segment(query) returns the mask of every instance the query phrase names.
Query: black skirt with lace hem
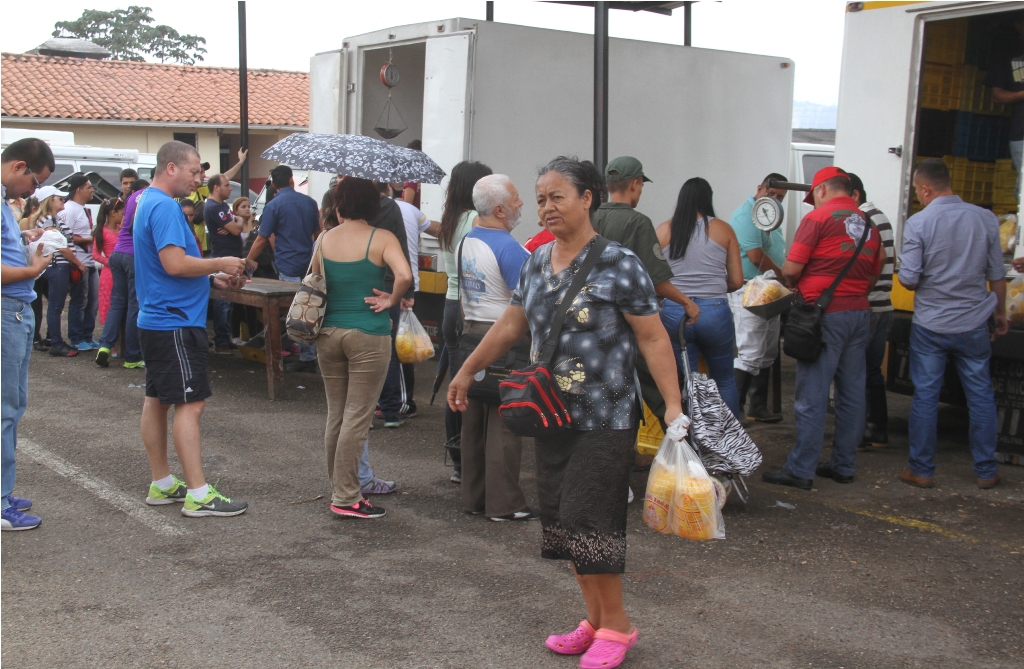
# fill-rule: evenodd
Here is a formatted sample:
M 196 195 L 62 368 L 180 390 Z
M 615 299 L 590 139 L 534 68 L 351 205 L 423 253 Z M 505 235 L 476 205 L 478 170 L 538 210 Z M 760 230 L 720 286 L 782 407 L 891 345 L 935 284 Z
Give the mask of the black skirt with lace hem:
M 543 530 L 541 554 L 543 558 L 572 560 L 578 574 L 623 573 L 625 569 L 627 502 L 630 473 L 634 464 L 635 429 L 629 430 L 608 430 L 576 431 L 567 436 L 536 439 L 537 477 L 539 496 L 539 511 Z

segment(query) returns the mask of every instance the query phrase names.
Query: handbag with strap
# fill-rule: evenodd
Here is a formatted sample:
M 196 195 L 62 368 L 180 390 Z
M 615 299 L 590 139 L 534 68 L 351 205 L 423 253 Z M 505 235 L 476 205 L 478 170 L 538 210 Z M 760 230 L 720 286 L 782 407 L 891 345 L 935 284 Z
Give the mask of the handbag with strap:
M 509 430 L 518 435 L 532 437 L 550 437 L 572 429 L 572 420 L 550 368 L 568 309 L 583 287 L 590 273 L 609 243 L 607 239 L 597 236 L 568 288 L 557 304 L 548 338 L 542 346 L 537 363 L 518 371 L 513 371 L 508 379 L 499 385 L 500 402 L 499 413 Z
M 821 323 L 822 316 L 833 297 L 835 291 L 857 260 L 870 234 L 871 224 L 865 219 L 865 229 L 850 260 L 828 288 L 823 292 L 813 304 L 807 304 L 800 294 L 795 298 L 783 329 L 784 344 L 783 349 L 788 356 L 804 362 L 815 362 L 825 348 L 822 338 Z
M 467 391 L 467 397 L 487 404 L 500 405 L 499 384 L 509 378 L 513 371 L 527 367 L 530 363 L 530 353 L 531 343 L 529 337 L 525 337 L 509 349 L 506 354 L 481 371 L 474 375 L 474 382 Z M 453 362 L 453 367 L 456 373 L 480 343 L 486 334 L 480 333 L 461 332 Z M 458 284 L 460 304 L 463 278 L 462 263 L 462 250 L 465 237 L 460 243 L 457 250 Z
M 289 337 L 301 343 L 313 343 L 317 337 L 322 326 L 327 304 L 326 281 L 324 273 L 321 245 L 324 234 L 322 232 L 315 245 L 309 266 L 289 309 L 286 318 L 286 329 Z

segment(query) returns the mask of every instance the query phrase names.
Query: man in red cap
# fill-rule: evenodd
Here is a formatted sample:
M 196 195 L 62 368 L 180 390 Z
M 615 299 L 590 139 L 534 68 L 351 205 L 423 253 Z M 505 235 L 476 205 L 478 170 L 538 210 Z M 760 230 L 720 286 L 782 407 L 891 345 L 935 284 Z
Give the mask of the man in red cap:
M 764 482 L 811 490 L 815 475 L 843 483 L 853 482 L 857 449 L 864 431 L 866 367 L 864 362 L 870 324 L 870 308 L 868 294 L 878 277 L 883 258 L 879 233 L 869 226 L 852 195 L 852 183 L 846 172 L 836 167 L 825 167 L 815 174 L 810 192 L 804 201 L 816 207 L 801 222 L 782 270 L 783 274 L 805 303 L 812 304 L 831 286 L 852 258 L 867 226 L 869 236 L 845 277 L 838 284 L 821 318 L 823 351 L 815 362 L 798 361 L 794 410 L 797 429 L 797 441 L 782 469 L 763 473 Z M 835 379 L 835 436 L 831 459 L 826 463 L 818 463 L 823 443 L 830 384 Z

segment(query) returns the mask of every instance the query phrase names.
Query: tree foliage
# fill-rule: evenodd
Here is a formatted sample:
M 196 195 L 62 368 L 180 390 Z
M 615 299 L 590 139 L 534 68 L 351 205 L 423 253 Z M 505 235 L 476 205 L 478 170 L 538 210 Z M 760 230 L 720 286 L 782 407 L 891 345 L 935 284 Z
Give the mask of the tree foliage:
M 182 35 L 168 25 L 154 25 L 150 7 L 130 6 L 126 9 L 118 9 L 111 11 L 85 9 L 81 17 L 73 21 L 60 21 L 55 24 L 54 37 L 69 37 L 87 39 L 112 52 L 113 59 L 133 61 L 145 61 L 148 55 L 162 62 L 174 62 L 190 65 L 203 60 L 205 38 L 195 35 Z

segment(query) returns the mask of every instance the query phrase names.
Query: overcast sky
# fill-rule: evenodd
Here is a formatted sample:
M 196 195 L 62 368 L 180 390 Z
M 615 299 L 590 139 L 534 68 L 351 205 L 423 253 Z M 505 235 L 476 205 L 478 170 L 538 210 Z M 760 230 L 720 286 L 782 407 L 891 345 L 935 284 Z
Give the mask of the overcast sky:
M 795 99 L 829 105 L 837 103 L 845 2 L 841 0 L 725 0 L 721 2 L 697 2 L 693 9 L 693 46 L 787 57 L 796 62 Z M 393 26 L 456 17 L 485 18 L 485 1 L 455 1 L 390 0 L 386 3 L 349 0 L 326 2 L 272 2 L 264 0 L 250 0 L 247 4 L 248 24 L 249 68 L 308 70 L 310 55 L 339 48 L 343 38 Z M 156 22 L 170 25 L 181 33 L 197 34 L 207 39 L 205 65 L 238 66 L 236 2 L 177 2 L 133 0 L 139 4 L 152 7 Z M 78 19 L 84 7 L 110 9 L 129 6 L 130 2 L 48 0 L 44 3 L 4 3 L 5 28 L 0 47 L 4 52 L 21 52 L 34 48 L 50 36 L 55 21 Z M 588 8 L 519 0 L 495 0 L 495 21 L 588 33 L 593 31 L 593 12 Z M 683 9 L 678 9 L 669 17 L 643 12 L 613 11 L 610 21 L 610 36 L 670 43 L 683 44 Z

